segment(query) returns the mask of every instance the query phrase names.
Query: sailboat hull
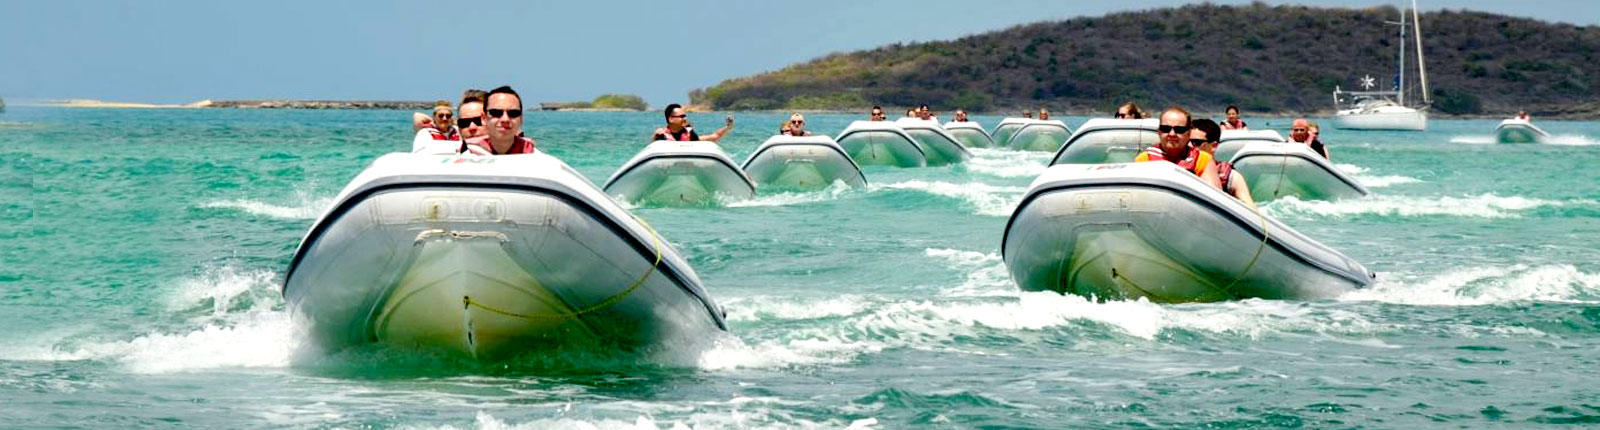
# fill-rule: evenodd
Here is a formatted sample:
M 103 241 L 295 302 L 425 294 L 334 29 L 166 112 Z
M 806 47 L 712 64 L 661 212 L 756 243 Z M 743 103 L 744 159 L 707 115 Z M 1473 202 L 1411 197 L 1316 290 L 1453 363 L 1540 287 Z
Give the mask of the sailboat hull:
M 1427 127 L 1427 114 L 1423 111 L 1412 111 L 1408 112 L 1386 112 L 1342 113 L 1334 117 L 1333 124 L 1336 128 L 1355 130 L 1383 130 L 1424 131 Z

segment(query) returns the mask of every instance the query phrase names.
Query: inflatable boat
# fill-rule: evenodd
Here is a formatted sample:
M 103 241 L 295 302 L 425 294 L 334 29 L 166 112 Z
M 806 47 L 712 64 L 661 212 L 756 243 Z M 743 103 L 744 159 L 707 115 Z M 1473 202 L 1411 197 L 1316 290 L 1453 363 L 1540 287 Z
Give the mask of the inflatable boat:
M 1354 178 L 1343 172 L 1304 144 L 1257 141 L 1244 144 L 1232 157 L 1232 165 L 1245 179 L 1250 188 L 1252 198 L 1260 204 L 1285 196 L 1294 196 L 1302 200 L 1332 200 L 1367 196 L 1371 192 Z
M 944 128 L 967 148 L 988 148 L 995 147 L 995 143 L 988 133 L 981 125 L 976 122 L 970 121 L 958 122 L 952 121 L 944 124 Z
M 860 165 L 883 165 L 899 167 L 920 167 L 929 165 L 929 160 L 925 149 L 897 123 L 888 121 L 854 121 L 836 137 L 837 143 L 846 150 L 847 154 Z
M 1159 119 L 1115 119 L 1097 118 L 1089 120 L 1077 129 L 1057 152 L 1051 164 L 1091 164 L 1132 162 L 1139 152 L 1157 143 Z
M 947 132 L 938 122 L 931 120 L 923 120 L 915 118 L 902 118 L 895 122 L 923 148 L 929 166 L 935 166 L 962 163 L 970 159 L 973 155 L 959 141 L 956 137 Z
M 648 146 L 618 169 L 607 181 L 603 188 L 607 194 L 634 205 L 663 206 L 698 206 L 715 205 L 721 202 L 748 199 L 755 195 L 755 185 L 730 157 L 714 142 L 657 141 Z
M 1540 128 L 1531 124 L 1529 120 L 1513 119 L 1507 119 L 1500 122 L 1496 128 L 1495 132 L 1498 143 L 1540 143 L 1549 138 L 1549 134 Z
M 829 187 L 836 183 L 842 183 L 855 187 L 866 187 L 866 179 L 859 167 L 838 143 L 828 136 L 810 136 L 800 137 L 779 135 L 769 138 L 752 153 L 742 166 L 747 175 L 764 190 L 810 190 Z

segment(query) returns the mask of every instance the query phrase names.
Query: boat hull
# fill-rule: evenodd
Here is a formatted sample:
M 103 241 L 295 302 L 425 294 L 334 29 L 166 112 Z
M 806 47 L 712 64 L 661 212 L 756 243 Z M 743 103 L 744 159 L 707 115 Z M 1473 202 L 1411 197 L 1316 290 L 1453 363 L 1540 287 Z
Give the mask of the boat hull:
M 742 168 L 751 179 L 760 186 L 763 191 L 799 191 L 821 189 L 841 183 L 853 187 L 865 187 L 867 182 L 859 167 L 839 145 L 827 137 L 789 137 L 777 136 L 764 143 L 746 161 Z
M 1423 131 L 1427 129 L 1427 114 L 1423 111 L 1413 111 L 1411 112 L 1377 112 L 1338 114 L 1332 119 L 1333 126 L 1340 129 L 1359 130 L 1389 130 L 1412 131 Z
M 1510 120 L 1506 120 L 1497 126 L 1496 131 L 1497 142 L 1502 143 L 1540 143 L 1545 141 L 1549 137 L 1548 133 L 1526 121 Z
M 1153 119 L 1134 120 L 1092 119 L 1077 129 L 1066 142 L 1056 153 L 1051 164 L 1095 164 L 1132 162 L 1139 153 L 1158 142 L 1158 136 L 1156 132 L 1158 121 Z
M 1066 127 L 1053 124 L 1040 122 L 1026 125 L 1015 133 L 1008 141 L 1008 146 L 1013 149 L 1021 151 L 1048 152 L 1057 152 L 1072 136 L 1072 131 Z
M 1333 200 L 1368 196 L 1369 190 L 1353 178 L 1341 171 L 1304 145 L 1288 143 L 1255 142 L 1246 145 L 1232 159 L 1234 169 L 1242 175 L 1249 186 L 1252 198 L 1260 204 L 1282 197 L 1293 196 L 1301 200 Z
M 643 206 L 713 206 L 725 202 L 752 198 L 756 191 L 755 185 L 739 167 L 712 142 L 669 142 L 663 141 L 652 144 L 620 168 L 604 185 L 605 192 L 621 201 Z
M 947 124 L 947 131 L 968 148 L 988 148 L 996 146 L 989 135 L 981 128 L 976 127 L 972 128 L 961 128 L 949 127 Z
M 562 352 L 635 353 L 708 339 L 726 329 L 719 310 L 706 295 L 693 272 L 668 244 L 579 177 L 564 178 L 567 186 L 586 188 L 581 191 L 534 178 L 472 174 L 436 175 L 415 172 L 431 166 L 414 162 L 390 175 L 353 184 L 329 212 L 319 219 L 295 253 L 283 289 L 287 307 L 313 344 L 330 351 L 365 344 L 444 352 L 492 362 L 525 355 Z M 533 169 L 556 167 L 535 163 Z
M 839 136 L 838 143 L 854 161 L 860 165 L 881 165 L 899 167 L 922 167 L 928 165 L 928 160 L 923 147 L 902 132 L 897 133 L 885 130 L 870 130 L 855 132 L 847 131 Z
M 1145 299 L 1164 303 L 1221 301 L 1248 298 L 1281 299 L 1316 299 L 1333 297 L 1372 282 L 1372 274 L 1352 260 L 1303 236 L 1265 215 L 1256 213 L 1221 193 L 1163 163 L 1142 163 L 1099 166 L 1057 166 L 1050 169 L 1075 169 L 1066 174 L 1047 174 L 1034 184 L 1008 223 L 1002 247 L 1005 263 L 1017 285 L 1024 291 L 1052 291 L 1106 300 Z M 1098 168 L 1126 170 L 1133 175 L 1076 174 Z

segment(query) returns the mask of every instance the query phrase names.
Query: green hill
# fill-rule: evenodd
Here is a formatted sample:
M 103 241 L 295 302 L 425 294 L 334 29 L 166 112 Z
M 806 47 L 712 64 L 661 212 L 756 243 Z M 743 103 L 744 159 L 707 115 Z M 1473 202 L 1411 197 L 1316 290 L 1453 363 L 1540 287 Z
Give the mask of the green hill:
M 1355 10 L 1255 4 L 1247 6 L 1195 5 L 1031 24 L 949 41 L 892 45 L 859 52 L 834 54 L 772 72 L 730 80 L 690 94 L 693 103 L 724 109 L 862 109 L 873 104 L 898 107 L 929 103 L 937 109 L 1005 110 L 1046 105 L 1060 111 L 1107 111 L 1122 101 L 1132 100 L 1148 108 L 1175 104 L 1210 112 L 1232 103 L 1250 111 L 1303 112 L 1330 111 L 1334 86 L 1355 89 L 1360 76 L 1370 75 L 1386 83 L 1394 74 L 1398 39 L 1395 27 L 1382 24 L 1398 18 L 1399 10 L 1390 7 Z M 1600 27 L 1553 23 L 1477 12 L 1448 10 L 1421 15 L 1425 54 L 1435 111 L 1455 114 L 1502 113 L 1525 109 L 1537 115 L 1600 116 L 1595 89 L 1600 89 Z

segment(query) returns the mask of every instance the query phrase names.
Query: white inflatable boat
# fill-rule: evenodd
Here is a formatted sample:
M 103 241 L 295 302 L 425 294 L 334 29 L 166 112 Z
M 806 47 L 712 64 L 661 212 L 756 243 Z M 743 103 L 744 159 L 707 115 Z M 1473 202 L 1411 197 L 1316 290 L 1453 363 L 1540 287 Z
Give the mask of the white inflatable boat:
M 1221 161 L 1230 161 L 1240 148 L 1250 143 L 1257 142 L 1283 143 L 1288 141 L 1276 131 L 1272 130 L 1222 130 L 1218 145 L 1214 153 L 1214 159 Z
M 1529 120 L 1511 119 L 1507 119 L 1502 121 L 1497 125 L 1495 133 L 1499 143 L 1540 143 L 1549 138 L 1549 134 L 1540 128 L 1531 124 Z
M 1245 144 L 1232 156 L 1232 165 L 1245 179 L 1250 188 L 1252 198 L 1260 204 L 1285 196 L 1294 196 L 1302 200 L 1332 200 L 1367 196 L 1370 192 L 1361 183 L 1336 167 L 1304 144 L 1258 141 Z
M 1158 142 L 1158 119 L 1117 119 L 1095 118 L 1085 122 L 1057 152 L 1051 164 L 1091 164 L 1132 162 L 1138 153 Z
M 972 158 L 971 153 L 959 142 L 957 138 L 949 133 L 937 121 L 912 118 L 901 118 L 895 122 L 922 147 L 929 166 L 935 166 L 961 163 Z
M 315 343 L 329 350 L 374 342 L 398 347 L 451 351 L 486 361 L 557 350 L 637 351 L 704 338 L 725 329 L 724 317 L 686 261 L 661 237 L 560 160 L 540 153 L 489 157 L 390 153 L 358 175 L 304 236 L 287 271 L 283 292 L 289 312 Z
M 929 165 L 929 159 L 925 149 L 897 123 L 888 121 L 854 121 L 837 136 L 836 141 L 858 165 L 883 165 L 901 167 L 920 167 Z
M 842 183 L 855 187 L 866 187 L 866 179 L 859 167 L 838 143 L 828 136 L 810 136 L 800 137 L 779 135 L 771 137 L 756 149 L 747 159 L 742 167 L 748 176 L 764 190 L 809 190 L 829 187 L 836 183 Z
M 1009 148 L 1010 139 L 1025 125 L 1034 120 L 1030 118 L 1012 117 L 1008 117 L 1002 119 L 990 134 L 996 146 L 1002 148 Z
M 1006 143 L 1006 147 L 1021 151 L 1056 152 L 1072 137 L 1074 132 L 1064 122 L 1057 120 L 1044 120 L 1024 119 L 1014 133 L 1009 136 Z
M 670 141 L 658 141 L 649 145 L 622 166 L 608 179 L 603 188 L 607 194 L 634 205 L 695 206 L 714 205 L 724 201 L 748 199 L 754 196 L 756 189 L 754 183 L 716 143 L 699 141 L 686 142 Z
M 971 121 L 959 122 L 952 121 L 944 124 L 944 128 L 967 148 L 988 148 L 995 147 L 995 143 L 987 131 L 981 125 L 976 122 Z
M 1170 163 L 1144 163 L 1052 166 L 1032 184 L 1007 224 L 1002 245 L 1003 259 L 1015 282 L 1026 291 L 1054 291 L 1106 300 L 1145 299 L 1157 302 L 1206 302 L 1248 298 L 1289 299 L 1329 298 L 1373 282 L 1374 274 L 1355 261 L 1250 208 Z

